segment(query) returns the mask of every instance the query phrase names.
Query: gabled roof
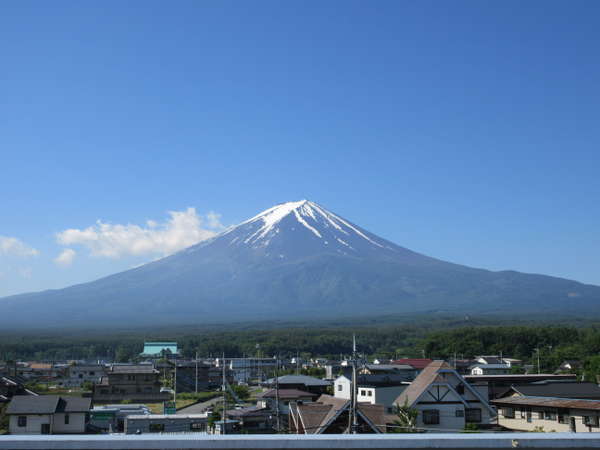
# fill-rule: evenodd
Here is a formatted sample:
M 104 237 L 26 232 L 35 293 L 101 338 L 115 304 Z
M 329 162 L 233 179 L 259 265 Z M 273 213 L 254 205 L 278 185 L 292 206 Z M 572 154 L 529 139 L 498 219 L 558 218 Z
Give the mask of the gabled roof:
M 392 364 L 407 365 L 411 366 L 416 369 L 423 369 L 429 365 L 433 360 L 426 358 L 402 358 L 404 359 L 399 359 L 392 362 Z
M 8 414 L 55 414 L 60 398 L 61 397 L 54 395 L 32 396 L 24 395 L 13 396 L 6 412 Z
M 427 366 L 415 379 L 398 397 L 394 403 L 401 406 L 406 405 L 413 406 L 430 387 L 437 384 L 441 385 L 445 385 L 458 396 L 462 398 L 448 382 L 444 375 L 451 372 L 458 380 L 465 381 L 446 361 L 436 360 Z M 482 406 L 486 407 L 492 415 L 496 414 L 487 401 L 467 382 L 463 382 L 463 387 L 467 390 L 476 398 L 481 402 Z
M 340 415 L 350 409 L 351 401 L 324 394 L 314 403 L 298 405 L 291 405 L 291 412 L 294 421 L 300 420 L 306 434 L 321 434 L 325 432 L 331 424 L 333 424 Z M 357 406 L 358 415 L 372 428 L 375 433 L 380 433 L 385 431 L 385 424 L 392 421 L 386 414 L 383 405 L 373 405 L 360 402 Z
M 396 404 L 401 405 L 408 404 L 408 406 L 412 406 L 425 391 L 433 384 L 437 381 L 445 382 L 439 375 L 440 370 L 443 369 L 451 370 L 451 367 L 444 361 L 439 360 L 431 362 L 426 368 L 425 367 L 415 379 L 400 395 L 395 402 Z
M 278 395 L 281 400 L 282 399 L 294 399 L 301 398 L 310 397 L 312 398 L 315 394 L 308 392 L 296 389 L 279 389 L 278 394 L 274 388 L 263 393 L 258 396 L 260 398 L 274 398 Z
M 76 412 L 85 412 L 89 411 L 91 404 L 91 398 L 75 397 L 62 397 L 54 395 L 41 395 L 37 396 L 21 395 L 13 397 L 11 402 L 7 410 L 7 414 L 53 414 L 57 412 L 73 413 Z

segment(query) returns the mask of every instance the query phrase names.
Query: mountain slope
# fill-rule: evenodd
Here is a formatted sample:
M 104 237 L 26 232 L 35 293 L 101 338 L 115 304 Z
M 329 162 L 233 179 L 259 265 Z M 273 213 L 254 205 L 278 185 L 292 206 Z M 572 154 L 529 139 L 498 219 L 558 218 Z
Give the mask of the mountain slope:
M 0 324 L 32 327 L 40 324 L 97 325 L 109 324 L 200 323 L 209 321 L 271 318 L 290 319 L 341 315 L 346 316 L 441 310 L 452 312 L 534 312 L 539 309 L 567 313 L 578 308 L 591 312 L 600 312 L 600 288 L 558 278 L 507 271 L 495 272 L 453 264 L 419 254 L 385 240 L 336 215 L 315 203 L 304 200 L 277 205 L 209 240 L 152 263 L 91 282 L 59 290 L 19 295 L 0 299 Z

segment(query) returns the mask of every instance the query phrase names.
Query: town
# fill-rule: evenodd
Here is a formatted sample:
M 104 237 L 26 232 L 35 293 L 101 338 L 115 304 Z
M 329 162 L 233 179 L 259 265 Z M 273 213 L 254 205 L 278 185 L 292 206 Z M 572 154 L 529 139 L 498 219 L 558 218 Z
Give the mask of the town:
M 117 363 L 109 361 L 3 361 L 0 365 L 0 427 L 7 434 L 147 434 L 151 433 L 250 434 L 361 434 L 446 432 L 497 433 L 514 431 L 587 433 L 600 431 L 600 387 L 597 380 L 582 380 L 578 374 L 582 361 L 565 360 L 550 373 L 540 373 L 540 367 L 505 355 L 483 355 L 448 359 L 408 358 L 367 360 L 357 351 L 339 359 L 266 356 L 262 355 L 243 357 L 183 357 L 176 342 L 145 342 L 134 361 Z

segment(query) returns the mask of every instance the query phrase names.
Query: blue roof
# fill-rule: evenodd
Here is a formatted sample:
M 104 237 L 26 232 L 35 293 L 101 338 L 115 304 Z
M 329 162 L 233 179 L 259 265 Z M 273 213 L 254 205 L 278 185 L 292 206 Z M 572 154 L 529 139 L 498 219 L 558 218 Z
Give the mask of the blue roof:
M 174 354 L 178 353 L 177 344 L 176 342 L 145 342 L 144 345 L 144 349 L 142 353 L 143 355 L 152 356 L 160 356 L 161 352 L 164 350 Z

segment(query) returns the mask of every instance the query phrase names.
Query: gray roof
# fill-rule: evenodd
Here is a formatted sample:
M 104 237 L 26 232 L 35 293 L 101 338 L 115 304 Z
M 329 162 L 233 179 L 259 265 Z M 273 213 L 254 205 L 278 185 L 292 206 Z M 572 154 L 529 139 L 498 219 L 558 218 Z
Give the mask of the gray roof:
M 533 383 L 525 385 L 514 385 L 510 388 L 523 396 L 552 397 L 578 399 L 596 399 L 600 400 L 600 387 L 594 383 L 588 382 L 570 382 L 558 381 L 556 382 L 551 382 Z
M 331 385 L 331 382 L 319 379 L 314 377 L 302 375 L 286 375 L 278 377 L 279 384 L 302 384 L 308 386 L 327 386 Z M 272 379 L 267 380 L 267 384 L 274 384 L 276 380 Z
M 52 414 L 56 412 L 85 412 L 89 410 L 91 405 L 91 398 L 73 397 L 62 397 L 54 395 L 41 395 L 39 396 L 20 395 L 14 396 L 7 410 L 7 414 Z
M 114 365 L 110 368 L 112 373 L 157 373 L 158 371 L 154 369 L 153 365 Z
M 27 396 L 18 395 L 13 397 L 6 412 L 8 414 L 52 414 L 56 411 L 60 398 L 61 397 L 55 395 Z

